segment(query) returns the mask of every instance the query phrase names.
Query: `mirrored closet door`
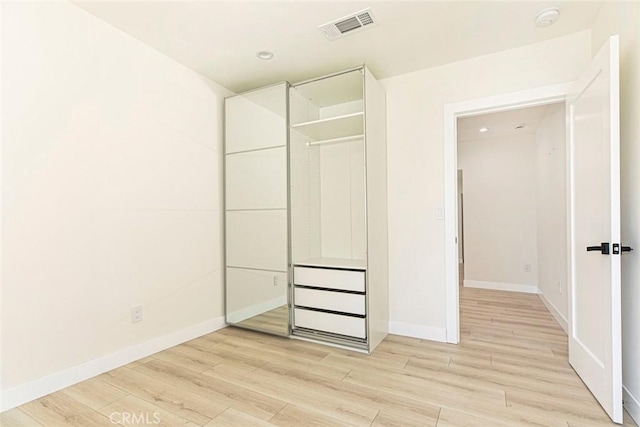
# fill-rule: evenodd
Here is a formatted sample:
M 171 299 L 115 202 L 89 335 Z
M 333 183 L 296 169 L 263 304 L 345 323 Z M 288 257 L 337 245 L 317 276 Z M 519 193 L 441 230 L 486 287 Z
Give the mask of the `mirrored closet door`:
M 289 335 L 288 286 L 289 245 L 288 232 L 288 186 L 287 179 L 288 139 L 287 82 L 227 98 L 225 104 L 225 226 L 226 321 L 230 324 L 280 335 Z

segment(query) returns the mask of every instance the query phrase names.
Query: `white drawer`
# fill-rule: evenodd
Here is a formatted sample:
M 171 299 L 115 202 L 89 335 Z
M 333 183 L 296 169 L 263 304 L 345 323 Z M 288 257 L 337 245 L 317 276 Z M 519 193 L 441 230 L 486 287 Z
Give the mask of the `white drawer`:
M 366 326 L 364 318 L 360 318 L 342 315 L 321 312 L 295 308 L 294 311 L 294 326 L 301 327 L 328 332 L 365 339 L 366 337 Z
M 322 268 L 298 267 L 294 267 L 294 284 L 319 287 L 333 289 L 347 290 L 365 292 L 365 271 L 338 270 Z
M 366 315 L 365 306 L 365 295 L 352 294 L 320 290 L 300 288 L 294 288 L 294 299 L 295 305 L 348 313 Z

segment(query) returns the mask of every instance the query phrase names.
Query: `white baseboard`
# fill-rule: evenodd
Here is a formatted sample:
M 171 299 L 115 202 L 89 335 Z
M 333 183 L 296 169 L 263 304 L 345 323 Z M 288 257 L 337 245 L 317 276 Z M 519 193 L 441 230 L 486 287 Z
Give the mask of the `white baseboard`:
M 391 321 L 389 323 L 389 333 L 392 334 L 416 338 L 424 339 L 441 342 L 446 342 L 446 328 L 440 328 L 403 322 Z
M 287 304 L 287 296 L 283 295 L 273 299 L 239 310 L 234 311 L 227 314 L 227 320 L 231 323 L 237 323 L 265 312 L 282 306 Z
M 6 390 L 2 390 L 0 400 L 0 412 L 8 410 L 93 377 L 174 346 L 225 327 L 226 323 L 223 316 L 172 333 L 149 341 L 144 342 L 52 374 Z
M 538 294 L 538 287 L 534 285 L 514 284 L 510 283 L 496 282 L 490 282 L 470 280 L 465 279 L 463 282 L 464 287 L 485 289 L 507 291 Z
M 539 291 L 539 296 L 544 304 L 555 319 L 565 332 L 568 334 L 568 321 L 560 312 L 544 295 L 540 289 Z
M 624 407 L 636 423 L 636 424 L 640 425 L 640 399 L 634 397 L 628 389 L 623 385 L 623 393 Z

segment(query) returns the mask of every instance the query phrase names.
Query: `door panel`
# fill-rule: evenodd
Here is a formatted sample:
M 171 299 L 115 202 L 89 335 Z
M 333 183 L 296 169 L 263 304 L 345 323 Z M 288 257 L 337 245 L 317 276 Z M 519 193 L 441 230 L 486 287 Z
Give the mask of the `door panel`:
M 231 97 L 225 100 L 225 281 L 226 319 L 228 323 L 281 335 L 289 335 L 288 290 L 289 247 L 288 238 L 288 169 L 287 165 L 288 151 L 288 85 L 286 82 Z
M 570 232 L 571 266 L 569 296 L 569 361 L 614 422 L 622 423 L 621 342 L 620 254 L 604 254 L 598 251 L 586 251 L 587 246 L 597 246 L 604 242 L 611 244 L 620 242 L 619 159 L 618 39 L 615 35 L 605 44 L 576 84 L 567 100 L 569 150 L 570 196 Z
M 287 211 L 283 210 L 245 211 L 229 211 L 226 215 L 226 259 L 228 267 L 239 267 L 286 272 L 288 267 L 288 261 L 287 244 L 288 240 L 287 225 Z
M 240 95 L 226 99 L 225 106 L 225 150 L 226 154 L 286 145 L 287 133 L 286 119 L 287 115 L 287 98 L 286 82 L 278 85 Z
M 226 155 L 226 210 L 252 209 L 256 208 L 265 209 L 287 209 L 287 160 L 286 147 L 274 148 Z
M 282 307 L 286 313 L 287 297 L 287 272 L 276 272 L 237 268 L 226 268 L 227 290 L 227 303 L 226 310 L 227 322 L 235 324 L 262 314 Z M 276 322 L 273 315 L 268 324 L 270 329 L 286 335 L 288 331 L 287 317 L 282 318 L 286 321 Z

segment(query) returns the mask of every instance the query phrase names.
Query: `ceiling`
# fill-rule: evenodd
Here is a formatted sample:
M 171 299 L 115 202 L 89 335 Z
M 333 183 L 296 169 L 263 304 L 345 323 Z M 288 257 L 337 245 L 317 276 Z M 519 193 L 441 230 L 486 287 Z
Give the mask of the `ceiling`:
M 459 118 L 457 122 L 457 139 L 458 143 L 464 143 L 497 139 L 498 138 L 509 137 L 527 134 L 535 134 L 540 123 L 550 105 L 543 105 L 541 106 L 531 107 L 478 115 L 469 117 Z M 488 128 L 489 130 L 485 132 L 480 132 L 479 128 Z M 520 129 L 515 128 L 520 125 L 525 125 Z
M 71 0 L 78 6 L 190 68 L 234 91 L 238 92 L 285 80 L 293 83 L 359 65 L 365 63 L 379 79 L 537 42 L 590 28 L 597 15 L 602 1 L 389 1 L 225 0 L 194 1 L 190 0 L 156 1 L 100 0 Z M 380 25 L 333 41 L 327 40 L 317 26 L 369 7 Z M 535 16 L 540 10 L 552 6 L 560 7 L 560 19 L 551 27 L 539 28 L 534 25 Z M 263 50 L 272 51 L 275 57 L 268 61 L 257 59 L 256 53 Z

